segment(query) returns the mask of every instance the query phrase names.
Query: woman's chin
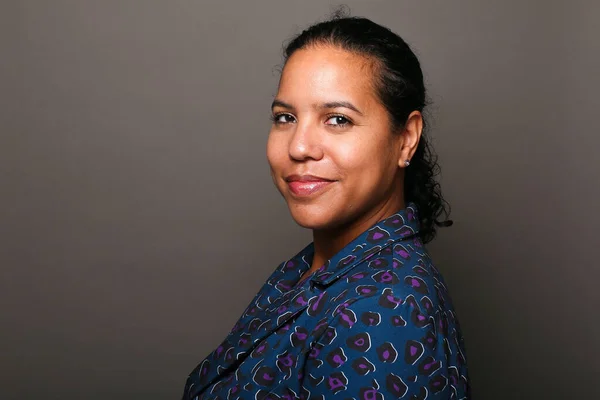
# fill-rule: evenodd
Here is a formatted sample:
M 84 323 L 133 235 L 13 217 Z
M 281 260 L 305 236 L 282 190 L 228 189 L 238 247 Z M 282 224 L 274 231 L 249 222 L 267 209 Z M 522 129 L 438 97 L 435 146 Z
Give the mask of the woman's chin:
M 290 213 L 295 222 L 300 226 L 307 229 L 316 230 L 321 230 L 326 229 L 333 224 L 334 219 L 331 211 L 326 212 L 317 208 L 303 206 L 301 207 L 289 206 Z

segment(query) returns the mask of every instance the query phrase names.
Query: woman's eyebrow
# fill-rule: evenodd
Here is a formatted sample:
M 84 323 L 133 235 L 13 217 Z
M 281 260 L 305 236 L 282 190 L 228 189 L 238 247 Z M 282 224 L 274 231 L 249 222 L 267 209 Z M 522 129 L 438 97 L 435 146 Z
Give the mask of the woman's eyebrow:
M 280 107 L 291 110 L 294 110 L 294 107 L 290 104 L 284 102 L 278 99 L 276 99 L 272 102 L 271 109 L 272 109 L 276 107 Z
M 351 103 L 346 101 L 334 101 L 318 104 L 313 105 L 313 108 L 317 109 L 321 109 L 346 108 L 354 111 L 362 116 L 363 114 L 358 108 Z M 276 98 L 272 103 L 271 108 L 272 109 L 276 107 L 280 107 L 294 111 L 294 106 Z
M 358 108 L 351 103 L 346 101 L 335 101 L 331 102 L 327 102 L 316 106 L 316 108 L 321 109 L 342 108 L 346 108 L 354 111 L 360 115 L 362 116 L 363 114 Z

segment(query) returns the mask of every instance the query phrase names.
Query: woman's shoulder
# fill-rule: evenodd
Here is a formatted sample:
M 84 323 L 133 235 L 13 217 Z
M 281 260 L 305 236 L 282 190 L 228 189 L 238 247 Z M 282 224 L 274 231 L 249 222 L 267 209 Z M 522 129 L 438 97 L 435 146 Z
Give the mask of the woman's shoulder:
M 454 311 L 449 292 L 442 275 L 434 264 L 427 250 L 421 246 L 399 242 L 369 257 L 342 276 L 332 285 L 328 289 L 330 295 L 338 309 L 345 306 L 354 311 L 368 310 L 365 318 L 372 314 L 397 315 L 402 309 L 402 314 L 409 313 L 413 324 L 419 325 L 433 317 L 437 318 L 446 313 L 454 317 Z
M 368 376 L 389 387 L 403 388 L 397 392 L 423 393 L 423 387 L 432 393 L 448 397 L 450 384 L 454 391 L 465 392 L 468 386 L 465 347 L 458 321 L 441 275 L 424 249 L 414 250 L 404 244 L 397 244 L 388 251 L 377 253 L 355 266 L 328 288 L 331 301 L 332 315 L 317 334 L 316 347 L 321 358 L 336 371 L 343 370 L 348 382 L 357 387 L 366 384 L 362 376 Z

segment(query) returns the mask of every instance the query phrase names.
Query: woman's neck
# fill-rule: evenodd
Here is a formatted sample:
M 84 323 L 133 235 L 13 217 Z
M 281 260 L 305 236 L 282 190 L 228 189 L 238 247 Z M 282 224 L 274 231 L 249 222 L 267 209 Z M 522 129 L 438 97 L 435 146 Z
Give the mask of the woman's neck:
M 313 230 L 313 235 L 314 253 L 311 267 L 304 275 L 310 275 L 323 266 L 326 262 L 369 228 L 382 220 L 389 217 L 399 210 L 405 207 L 403 199 L 401 202 L 388 203 L 375 211 L 355 221 L 351 225 L 344 226 L 331 230 Z

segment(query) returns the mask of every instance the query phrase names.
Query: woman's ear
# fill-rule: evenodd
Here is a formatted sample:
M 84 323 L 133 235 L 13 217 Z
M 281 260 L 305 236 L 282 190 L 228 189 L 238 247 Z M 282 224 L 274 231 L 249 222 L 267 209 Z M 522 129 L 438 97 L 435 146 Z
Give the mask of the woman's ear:
M 398 166 L 402 168 L 407 167 L 414 154 L 415 153 L 421 137 L 423 126 L 423 120 L 421 112 L 417 111 L 413 111 L 408 117 L 403 130 L 401 134 L 403 138 L 401 142 L 400 157 L 398 160 Z

